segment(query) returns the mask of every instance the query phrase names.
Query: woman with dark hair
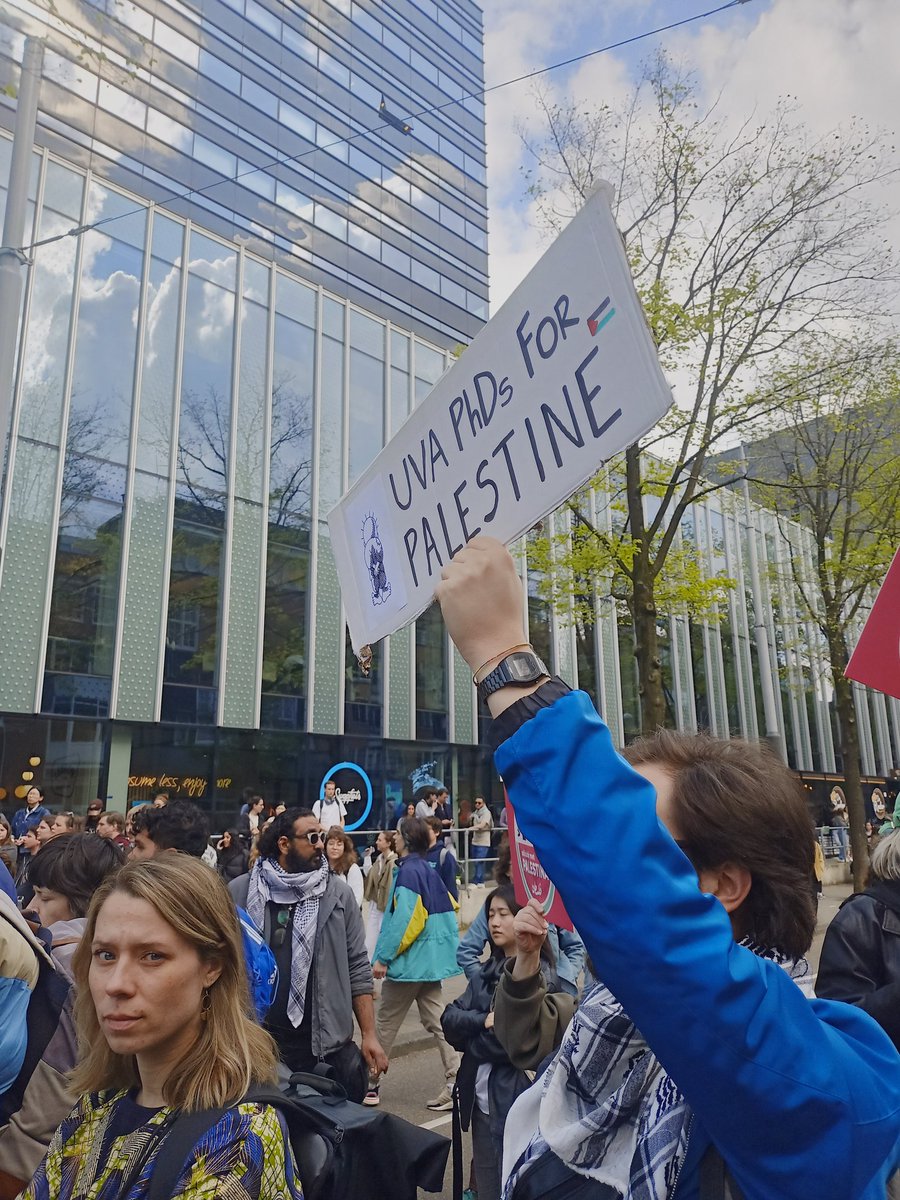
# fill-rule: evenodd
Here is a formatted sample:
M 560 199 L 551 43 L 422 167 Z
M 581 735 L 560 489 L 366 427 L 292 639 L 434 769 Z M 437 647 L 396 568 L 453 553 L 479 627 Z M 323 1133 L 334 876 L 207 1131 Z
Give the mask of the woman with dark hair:
M 458 1055 L 446 1042 L 439 1020 L 444 1007 L 441 980 L 460 973 L 455 961 L 458 939 L 457 906 L 437 872 L 424 860 L 430 846 L 429 830 L 422 818 L 402 818 L 395 842 L 400 862 L 374 954 L 373 975 L 384 982 L 377 1017 L 377 1038 L 388 1056 L 407 1011 L 415 1000 L 423 1027 L 435 1037 L 442 1060 L 446 1083 L 440 1094 L 426 1106 L 438 1112 L 452 1109 L 451 1091 L 458 1067 Z M 374 1080 L 365 1102 L 371 1105 L 379 1102 L 378 1084 Z
M 371 848 L 367 849 L 363 864 L 364 882 L 364 899 L 370 903 L 366 925 L 366 944 L 369 955 L 373 954 L 382 925 L 390 894 L 397 857 L 394 849 L 395 832 L 386 830 L 378 832 L 374 848 L 377 854 L 373 854 Z
M 406 804 L 405 813 L 397 822 L 397 831 L 399 831 L 401 825 L 404 820 L 415 818 L 416 806 L 414 803 L 410 802 Z
M 60 997 L 55 1026 L 35 1028 L 44 1043 L 39 1049 L 30 1041 L 30 1053 L 13 1087 L 0 1102 L 0 1200 L 8 1200 L 17 1195 L 34 1173 L 56 1129 L 71 1109 L 76 1097 L 69 1089 L 66 1076 L 76 1065 L 77 1053 L 73 1010 L 75 994 L 72 958 L 87 923 L 86 916 L 92 897 L 105 879 L 120 869 L 124 854 L 111 842 L 88 833 L 63 833 L 50 840 L 34 858 L 29 869 L 29 879 L 35 891 L 29 908 L 38 916 L 49 938 L 55 970 L 54 997 Z
M 327 832 L 325 840 L 325 850 L 326 860 L 331 871 L 344 879 L 349 886 L 360 909 L 362 909 L 364 882 L 362 871 L 358 863 L 358 856 L 353 841 L 341 826 L 332 826 Z
M 479 1200 L 500 1200 L 500 1186 L 504 1124 L 513 1101 L 531 1082 L 527 1074 L 512 1065 L 508 1055 L 494 1034 L 494 994 L 506 961 L 516 950 L 514 919 L 520 907 L 511 884 L 505 883 L 493 890 L 483 906 L 488 930 L 490 956 L 469 979 L 465 993 L 445 1009 L 441 1022 L 448 1043 L 464 1054 L 457 1077 L 457 1090 L 462 1129 L 472 1128 L 472 1145 Z M 541 970 L 546 992 L 557 992 L 557 977 L 551 954 L 545 940 L 541 950 Z
M 188 1153 L 171 1195 L 186 1200 L 238 1192 L 246 1200 L 302 1200 L 292 1154 L 274 1109 L 243 1098 L 251 1086 L 275 1082 L 276 1054 L 272 1039 L 251 1017 L 239 921 L 225 884 L 199 860 L 182 853 L 165 853 L 147 861 L 131 862 L 103 883 L 91 902 L 84 936 L 73 957 L 77 993 L 75 1010 L 81 1059 L 71 1078 L 73 1092 L 82 1097 L 54 1135 L 50 1148 L 24 1195 L 25 1200 L 80 1200 L 84 1197 L 144 1200 L 168 1132 L 181 1114 L 220 1108 L 225 1111 Z
M 218 873 L 226 883 L 246 873 L 248 869 L 248 851 L 238 830 L 235 828 L 226 830 L 219 841 L 216 849 Z

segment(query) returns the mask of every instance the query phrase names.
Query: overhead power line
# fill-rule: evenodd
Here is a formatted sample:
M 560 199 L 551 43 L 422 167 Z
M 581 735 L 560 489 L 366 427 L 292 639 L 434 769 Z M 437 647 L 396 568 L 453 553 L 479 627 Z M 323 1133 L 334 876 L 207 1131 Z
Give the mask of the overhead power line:
M 480 98 L 500 90 L 585 61 L 604 53 L 623 48 L 655 36 L 705 20 L 725 11 L 750 2 L 750 0 L 729 0 L 721 5 L 644 31 L 569 58 L 541 67 L 490 86 L 412 113 L 403 122 L 388 113 L 388 119 L 369 129 L 357 131 L 289 156 L 274 158 L 268 162 L 200 187 L 173 193 L 157 202 L 162 205 L 183 201 L 230 183 L 236 183 L 253 174 L 270 171 L 274 167 L 288 165 L 310 155 L 393 128 L 409 134 L 412 120 L 434 114 L 474 98 Z M 20 253 L 26 255 L 44 246 L 72 237 L 78 237 L 118 220 L 144 212 L 144 205 L 131 210 L 101 218 L 91 223 L 74 227 L 62 233 L 33 242 L 20 248 Z M 378 111 L 384 111 L 384 98 Z

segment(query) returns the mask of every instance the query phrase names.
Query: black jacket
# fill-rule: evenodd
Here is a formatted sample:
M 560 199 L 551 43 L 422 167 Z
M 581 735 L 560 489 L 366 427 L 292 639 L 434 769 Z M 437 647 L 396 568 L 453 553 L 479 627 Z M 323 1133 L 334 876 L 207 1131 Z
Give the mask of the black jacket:
M 900 1050 L 900 882 L 879 881 L 862 893 L 848 897 L 825 933 L 816 985 L 816 994 L 820 997 L 852 1003 L 869 1013 L 885 1030 Z
M 475 1100 L 475 1084 L 479 1066 L 485 1062 L 492 1065 L 488 1088 L 489 1119 L 493 1137 L 502 1145 L 503 1129 L 508 1112 L 518 1095 L 530 1086 L 531 1080 L 525 1072 L 513 1067 L 506 1052 L 491 1029 L 485 1029 L 484 1020 L 493 1007 L 493 998 L 505 960 L 492 955 L 469 980 L 465 993 L 445 1009 L 441 1019 L 444 1034 L 450 1045 L 464 1054 L 457 1076 L 457 1083 L 462 1129 L 468 1129 Z M 556 974 L 542 963 L 542 971 L 548 974 L 548 990 L 557 990 Z

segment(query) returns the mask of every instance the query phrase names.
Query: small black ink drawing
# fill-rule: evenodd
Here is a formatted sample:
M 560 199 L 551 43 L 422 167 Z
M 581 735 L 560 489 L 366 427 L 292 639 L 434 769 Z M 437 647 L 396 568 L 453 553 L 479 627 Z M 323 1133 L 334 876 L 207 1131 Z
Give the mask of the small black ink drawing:
M 362 538 L 366 565 L 370 578 L 372 589 L 372 604 L 382 604 L 390 597 L 392 589 L 384 568 L 384 552 L 378 531 L 378 524 L 372 513 L 365 518 L 362 530 Z

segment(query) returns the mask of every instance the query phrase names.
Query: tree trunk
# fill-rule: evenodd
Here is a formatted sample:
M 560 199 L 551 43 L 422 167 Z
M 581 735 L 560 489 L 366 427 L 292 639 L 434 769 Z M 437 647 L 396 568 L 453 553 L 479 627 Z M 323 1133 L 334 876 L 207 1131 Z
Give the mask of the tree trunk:
M 631 594 L 629 600 L 629 608 L 632 616 L 641 710 L 641 729 L 643 734 L 652 734 L 659 727 L 664 725 L 665 709 L 658 641 L 655 584 L 644 520 L 641 451 L 636 442 L 626 449 L 625 460 L 626 493 L 630 531 L 634 549 L 634 557 L 630 572 Z
M 851 681 L 843 673 L 849 659 L 845 638 L 838 620 L 828 620 L 827 638 L 835 692 L 835 701 L 840 730 L 840 748 L 842 757 L 852 858 L 852 874 L 854 891 L 858 892 L 864 889 L 868 875 L 869 861 L 868 847 L 865 832 L 865 810 L 861 782 L 859 736 Z
M 643 734 L 650 734 L 665 723 L 665 703 L 658 643 L 657 614 L 652 578 L 644 554 L 639 552 L 634 559 L 632 615 L 641 707 L 641 728 Z
M 856 892 L 862 891 L 866 884 L 869 866 L 869 857 L 865 831 L 865 811 L 861 783 L 859 740 L 854 701 L 850 682 L 842 674 L 835 677 L 835 698 L 841 733 L 841 748 L 850 834 L 850 844 L 853 861 L 852 866 L 853 887 Z

